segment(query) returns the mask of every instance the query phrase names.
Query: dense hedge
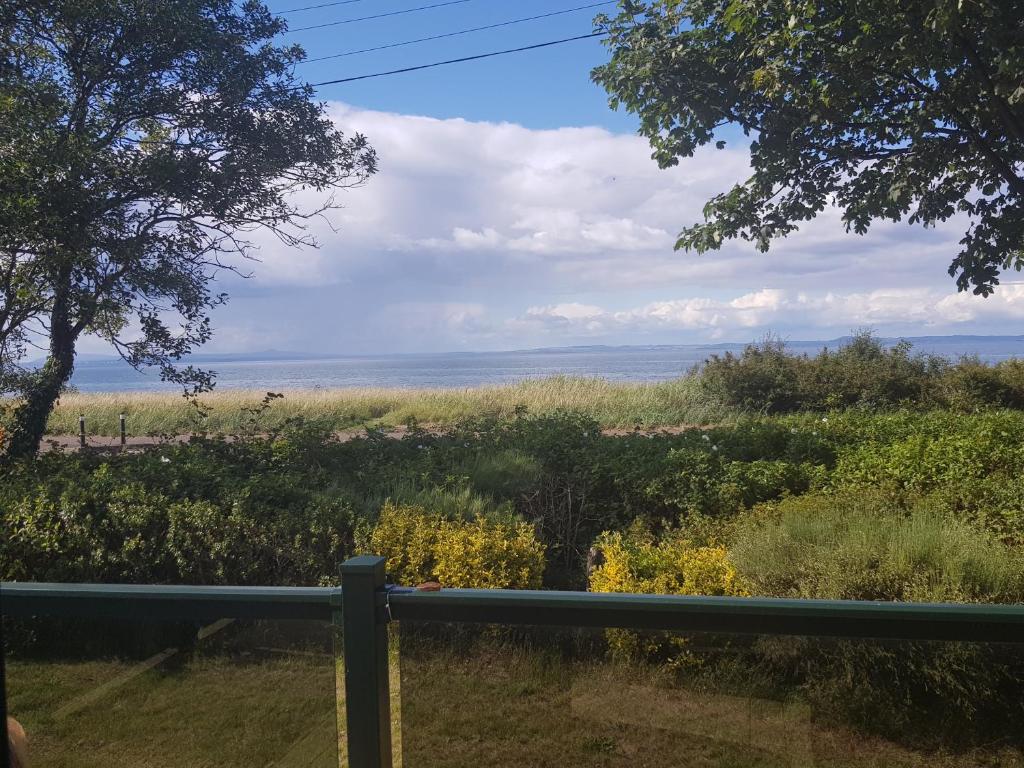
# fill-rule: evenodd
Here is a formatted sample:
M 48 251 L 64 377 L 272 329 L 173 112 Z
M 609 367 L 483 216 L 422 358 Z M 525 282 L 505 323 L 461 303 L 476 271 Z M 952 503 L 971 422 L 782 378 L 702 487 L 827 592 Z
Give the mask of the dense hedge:
M 1013 359 L 989 365 L 970 357 L 955 362 L 935 355 L 913 354 L 911 344 L 902 342 L 888 348 L 869 333 L 860 333 L 834 351 L 826 349 L 814 356 L 790 354 L 781 340 L 771 337 L 760 343 L 748 345 L 740 354 L 727 353 L 710 357 L 695 373 L 704 391 L 712 398 L 728 406 L 765 414 L 857 407 L 880 409 L 910 406 L 971 411 L 988 407 L 1024 409 L 1024 361 Z
M 0 542 L 0 576 L 19 579 L 227 583 L 315 584 L 335 581 L 337 564 L 366 540 L 386 499 L 469 520 L 498 509 L 532 525 L 545 549 L 548 586 L 583 586 L 586 553 L 602 531 L 624 531 L 638 519 L 655 534 L 681 524 L 720 527 L 756 504 L 805 494 L 874 491 L 884 494 L 894 513 L 902 513 L 913 498 L 926 496 L 934 508 L 988 531 L 1007 544 L 1024 544 L 1024 414 L 1010 410 L 972 414 L 899 412 L 876 414 L 856 410 L 824 416 L 797 415 L 674 434 L 604 436 L 590 419 L 573 414 L 474 421 L 439 434 L 415 430 L 399 441 L 374 433 L 343 443 L 309 425 L 298 425 L 273 437 L 235 441 L 205 439 L 126 455 L 50 454 L 7 468 L 0 484 L 0 513 L 7 535 Z
M 644 528 L 604 535 L 598 543 L 604 562 L 590 574 L 590 587 L 597 591 L 915 601 L 1024 602 L 1024 553 L 923 499 L 898 509 L 884 493 L 846 490 L 788 498 L 741 514 L 727 534 L 728 543 L 699 544 L 703 531 L 683 527 L 656 539 Z M 995 736 L 1021 732 L 1024 721 L 1024 650 L 966 643 L 828 641 L 810 638 L 735 637 L 703 638 L 698 646 L 685 635 L 609 630 L 607 639 L 613 656 L 659 663 L 667 673 L 695 684 L 737 688 L 743 694 L 760 685 L 762 695 L 788 697 L 798 694 L 816 709 L 819 718 L 850 722 L 899 741 L 973 744 Z
M 415 429 L 398 441 L 375 431 L 344 443 L 311 424 L 297 424 L 272 436 L 237 440 L 201 439 L 135 454 L 49 454 L 5 468 L 0 484 L 0 579 L 216 584 L 334 584 L 339 563 L 357 551 L 378 550 L 401 583 L 436 578 L 451 586 L 586 587 L 588 552 L 595 548 L 589 586 L 602 590 L 910 600 L 1024 601 L 1024 413 L 1010 409 L 977 413 L 854 410 L 760 418 L 709 429 L 691 429 L 675 434 L 604 436 L 592 420 L 573 413 L 474 420 L 439 433 Z M 687 641 L 619 633 L 611 637 L 616 653 L 656 660 L 693 683 L 807 700 L 821 713 L 899 738 L 923 738 L 962 723 L 965 741 L 984 738 L 987 726 L 1024 722 L 1020 692 L 1024 661 L 1006 651 L 961 644 L 882 644 L 732 638 L 712 663 Z

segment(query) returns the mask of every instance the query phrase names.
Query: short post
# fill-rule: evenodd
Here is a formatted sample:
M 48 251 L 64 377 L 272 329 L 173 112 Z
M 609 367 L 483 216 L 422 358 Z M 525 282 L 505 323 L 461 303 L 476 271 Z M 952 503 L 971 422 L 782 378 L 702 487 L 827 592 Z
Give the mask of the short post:
M 119 417 L 120 443 L 122 448 L 126 445 L 126 417 L 124 413 L 120 413 Z
M 348 757 L 350 768 L 392 768 L 391 733 L 387 620 L 384 613 L 385 559 L 377 556 L 360 556 L 349 559 L 341 567 L 343 607 L 343 629 Z
M 80 446 L 85 449 L 86 446 L 86 435 L 85 418 L 84 414 L 81 414 L 79 420 L 79 430 Z

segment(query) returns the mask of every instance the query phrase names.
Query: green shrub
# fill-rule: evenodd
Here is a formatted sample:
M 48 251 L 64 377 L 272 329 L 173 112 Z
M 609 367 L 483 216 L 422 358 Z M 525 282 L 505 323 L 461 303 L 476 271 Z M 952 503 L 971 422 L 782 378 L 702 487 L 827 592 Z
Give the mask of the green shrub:
M 943 508 L 950 516 L 967 521 L 989 532 L 1005 544 L 1024 549 L 1024 475 L 999 469 L 971 483 L 952 483 L 935 490 L 928 496 L 936 508 Z
M 1024 414 L 1006 411 L 991 411 L 970 416 L 947 413 L 932 413 L 909 418 L 899 414 L 871 419 L 838 417 L 829 426 L 843 433 L 842 455 L 827 483 L 837 489 L 871 488 L 882 490 L 898 501 L 911 496 L 928 495 L 933 504 L 959 519 L 979 525 L 1009 544 L 1024 544 Z
M 274 441 L 256 441 L 243 445 L 212 440 L 136 454 L 111 457 L 51 454 L 5 468 L 0 488 L 0 521 L 8 535 L 0 538 L 0 578 L 34 580 L 163 583 L 312 584 L 337 581 L 337 565 L 351 552 L 357 517 L 343 495 L 321 491 L 309 470 L 300 471 L 274 457 Z
M 975 411 L 989 407 L 1024 408 L 1024 361 L 1013 359 L 1000 362 L 994 365 L 985 364 L 975 357 L 963 359 L 956 365 L 949 368 L 941 383 L 940 397 L 943 404 L 958 410 Z
M 854 490 L 831 494 L 813 494 L 781 501 L 776 507 L 750 513 L 737 524 L 730 551 L 734 563 L 755 594 L 783 597 L 876 600 L 1013 602 L 1024 598 L 1024 559 L 1019 553 L 961 520 L 953 518 L 924 499 L 906 509 L 894 508 L 891 498 L 883 494 Z
M 931 749 L 965 749 L 1021 732 L 1024 722 L 1024 706 L 1020 694 L 1020 682 L 1024 677 L 1024 652 L 1013 646 L 947 642 L 844 640 L 803 637 L 765 637 L 754 641 L 735 656 L 736 667 L 727 671 L 743 686 L 752 678 L 776 696 L 799 697 L 813 709 L 817 721 L 855 728 L 901 743 Z M 709 670 L 711 676 L 723 675 L 723 669 Z
M 602 531 L 624 530 L 640 518 L 656 533 L 701 520 L 714 529 L 752 505 L 820 490 L 877 489 L 902 506 L 913 496 L 928 495 L 935 507 L 994 533 L 1008 544 L 1024 540 L 1024 413 L 1009 410 L 975 413 L 892 411 L 877 413 L 863 410 L 746 419 L 731 425 L 656 434 L 602 435 L 593 419 L 574 413 L 518 414 L 513 419 L 480 419 L 440 433 L 414 429 L 398 441 L 376 431 L 342 443 L 316 425 L 296 423 L 269 438 L 250 437 L 240 441 L 202 440 L 141 453 L 112 456 L 52 453 L 6 469 L 0 484 L 0 521 L 12 535 L 0 539 L 0 576 L 23 578 L 258 583 L 316 583 L 335 577 L 337 563 L 352 552 L 357 530 L 370 528 L 386 498 L 467 519 L 513 512 L 534 523 L 548 558 L 546 586 L 583 587 L 587 549 Z
M 707 359 L 698 374 L 703 388 L 709 396 L 727 405 L 750 411 L 771 414 L 798 410 L 806 406 L 801 386 L 809 360 L 804 356 L 795 356 L 787 353 L 784 342 L 777 338 L 767 337 L 762 343 L 748 345 L 739 356 L 727 351 L 723 356 L 714 355 Z
M 453 486 L 433 486 L 426 488 L 420 488 L 410 485 L 396 487 L 389 501 L 423 509 L 443 519 L 469 521 L 478 517 L 511 516 L 515 510 L 510 502 L 496 502 L 489 497 L 478 494 L 466 484 L 460 484 Z
M 804 391 L 804 407 L 816 410 L 857 407 L 889 408 L 903 404 L 919 404 L 932 402 L 935 387 L 949 364 L 944 359 L 927 355 L 911 355 L 911 343 L 901 341 L 888 349 L 869 332 L 859 332 L 851 340 L 834 351 L 826 349 L 810 360 L 805 372 Z
M 656 504 L 668 506 L 686 514 L 717 515 L 733 514 L 755 503 L 776 499 L 786 495 L 802 493 L 824 480 L 824 468 L 808 463 L 798 464 L 781 460 L 730 461 L 717 450 L 717 445 L 710 445 L 708 449 L 670 449 L 666 462 L 671 469 L 662 473 L 651 482 L 647 489 L 647 497 Z
M 543 471 L 541 464 L 536 458 L 518 449 L 508 449 L 494 452 L 481 452 L 456 468 L 455 473 L 465 478 L 477 492 L 489 497 L 514 500 L 519 499 L 530 492 L 540 481 Z
M 869 332 L 860 332 L 836 350 L 825 349 L 813 356 L 789 354 L 782 342 L 774 337 L 746 347 L 740 355 L 711 356 L 696 374 L 707 394 L 726 405 L 757 413 L 774 414 L 806 410 L 819 412 L 845 408 L 948 407 L 960 410 L 975 410 L 991 407 L 1024 408 L 1024 361 L 1011 360 L 989 366 L 972 357 L 955 364 L 935 355 L 911 354 L 911 345 L 904 341 L 887 348 Z
M 856 488 L 828 495 L 815 494 L 783 500 L 773 507 L 746 514 L 737 524 L 729 554 L 753 594 L 783 597 L 876 600 L 1014 602 L 1024 599 L 1024 557 L 984 532 L 950 516 L 927 499 L 900 505 L 887 495 Z M 853 724 L 896 740 L 923 742 L 961 740 L 967 744 L 985 738 L 988 731 L 1008 733 L 1024 722 L 1018 686 L 1024 677 L 1024 656 L 1001 647 L 964 643 L 830 641 L 805 638 L 764 638 L 747 647 L 743 664 L 748 673 L 769 681 L 779 690 L 799 690 L 821 718 Z

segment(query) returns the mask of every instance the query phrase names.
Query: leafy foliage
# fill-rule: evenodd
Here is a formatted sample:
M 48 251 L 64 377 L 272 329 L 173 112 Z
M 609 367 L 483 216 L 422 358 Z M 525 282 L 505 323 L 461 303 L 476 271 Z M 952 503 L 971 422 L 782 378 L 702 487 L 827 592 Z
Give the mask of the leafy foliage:
M 385 502 L 425 509 L 453 520 L 515 516 L 534 525 L 547 555 L 546 586 L 582 586 L 588 550 L 603 531 L 625 531 L 638 519 L 656 536 L 684 525 L 692 542 L 706 546 L 741 513 L 761 503 L 825 492 L 854 496 L 868 491 L 884 494 L 895 510 L 906 510 L 915 498 L 926 496 L 932 507 L 1015 545 L 1024 542 L 1024 417 L 1015 411 L 988 411 L 976 414 L 854 411 L 743 420 L 733 425 L 660 434 L 602 435 L 595 422 L 577 414 L 520 415 L 510 420 L 481 419 L 442 431 L 413 430 L 400 440 L 372 431 L 357 439 L 339 441 L 321 425 L 297 423 L 273 433 L 230 440 L 206 438 L 136 454 L 49 454 L 10 466 L 0 483 L 0 514 L 10 535 L 0 542 L 0 565 L 6 578 L 183 581 L 187 583 L 314 583 L 335 578 L 337 563 L 364 541 Z
M 768 414 L 808 410 L 821 411 L 852 407 L 891 408 L 903 405 L 928 405 L 951 399 L 962 406 L 1001 405 L 1014 398 L 1005 387 L 979 387 L 971 382 L 986 376 L 998 382 L 1001 375 L 998 368 L 987 368 L 972 360 L 955 367 L 939 356 L 911 355 L 911 345 L 903 341 L 888 349 L 869 332 L 860 332 L 836 350 L 825 349 L 813 357 L 788 353 L 782 340 L 770 338 L 759 344 L 748 345 L 739 356 L 729 353 L 711 357 L 700 372 L 700 382 L 708 393 L 729 405 Z M 964 380 L 962 372 L 969 369 L 971 378 Z
M 948 516 L 943 509 L 925 500 L 915 500 L 902 508 L 885 495 L 859 489 L 826 495 L 811 494 L 784 500 L 774 508 L 747 515 L 737 524 L 729 555 L 753 592 L 767 596 L 806 598 L 940 602 L 1016 602 L 1024 598 L 1024 556 L 962 520 Z
M 238 270 L 250 251 L 249 232 L 267 229 L 289 245 L 314 244 L 303 228 L 307 218 L 335 206 L 330 190 L 362 183 L 376 170 L 376 157 L 363 136 L 346 137 L 335 128 L 309 86 L 296 79 L 294 66 L 304 55 L 300 47 L 272 44 L 287 24 L 255 0 L 236 5 L 228 0 L 111 0 L 55 0 L 39 3 L 15 3 L 3 11 L 0 61 L 0 393 L 20 395 L 7 448 L 11 456 L 35 452 L 51 408 L 72 374 L 76 346 L 83 333 L 107 339 L 132 366 L 158 366 L 164 379 L 180 383 L 190 392 L 211 387 L 210 373 L 174 364 L 211 336 L 208 311 L 225 300 L 210 285 L 218 269 Z M 48 346 L 48 358 L 38 370 L 21 367 L 28 343 Z M 294 193 L 306 189 L 322 191 L 326 200 L 315 210 L 299 210 Z
M 596 543 L 604 562 L 590 574 L 589 584 L 591 591 L 690 595 L 743 596 L 749 593 L 722 544 L 695 546 L 684 535 L 674 534 L 657 541 L 648 531 L 635 527 L 626 533 L 610 532 L 601 536 Z
M 416 584 L 431 580 L 453 587 L 506 588 L 539 588 L 544 569 L 544 552 L 532 526 L 509 516 L 479 514 L 468 520 L 419 506 L 397 505 L 389 502 L 384 505 L 370 540 L 372 550 L 386 557 L 388 572 L 401 583 Z
M 752 177 L 708 202 L 704 222 L 683 230 L 677 246 L 704 252 L 736 237 L 751 241 L 761 250 L 833 204 L 841 209 L 846 229 L 863 234 L 876 219 L 903 220 L 929 227 L 958 215 L 971 222 L 949 269 L 961 289 L 988 296 L 998 283 L 1001 270 L 1024 267 L 1024 90 L 1019 73 L 1024 70 L 1024 13 L 1016 3 L 915 0 L 897 3 L 869 0 L 854 3 L 776 2 L 765 0 L 621 0 L 618 15 L 599 17 L 598 26 L 607 31 L 611 61 L 595 69 L 592 77 L 610 93 L 612 105 L 634 111 L 661 167 L 673 166 L 705 145 L 727 146 L 726 126 L 737 127 L 749 138 Z
M 777 597 L 888 600 L 1016 602 L 1024 598 L 1024 554 L 924 500 L 901 507 L 886 495 L 861 489 L 831 495 L 807 494 L 746 512 L 725 533 L 729 544 L 692 545 L 689 531 L 670 532 L 659 540 L 641 527 L 603 535 L 597 543 L 605 560 L 590 576 L 592 590 L 711 595 L 751 594 Z M 800 697 L 814 708 L 817 718 L 852 724 L 900 742 L 972 744 L 987 739 L 989 734 L 1013 732 L 1024 719 L 1019 693 L 1024 655 L 1002 648 L 963 643 L 836 641 L 797 637 L 753 637 L 715 638 L 711 644 L 718 652 L 701 653 L 708 640 L 669 633 L 641 633 L 609 629 L 608 642 L 612 657 L 656 662 L 664 674 L 690 684 L 749 694 L 753 687 L 765 696 Z

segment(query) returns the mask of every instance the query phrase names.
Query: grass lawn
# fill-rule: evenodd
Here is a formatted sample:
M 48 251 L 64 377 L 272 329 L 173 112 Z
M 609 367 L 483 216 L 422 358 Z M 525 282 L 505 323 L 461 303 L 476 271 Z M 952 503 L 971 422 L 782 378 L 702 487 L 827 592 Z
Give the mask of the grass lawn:
M 692 692 L 663 684 L 652 671 L 606 664 L 564 662 L 518 652 L 500 651 L 464 656 L 441 652 L 427 656 L 419 652 L 402 657 L 403 754 L 405 768 L 530 767 L 575 768 L 628 765 L 638 768 L 799 768 L 835 766 L 842 768 L 965 768 L 976 766 L 1023 767 L 1024 757 L 1020 751 L 996 748 L 961 755 L 917 752 L 880 739 L 818 724 L 807 707 L 754 698 Z
M 306 646 L 264 636 L 238 641 L 246 633 L 236 631 L 228 643 L 210 641 L 210 647 L 187 652 L 161 653 L 147 659 L 113 660 L 48 660 L 11 658 L 8 663 L 9 711 L 22 722 L 30 738 L 30 754 L 33 768 L 156 768 L 160 766 L 246 768 L 250 766 L 310 766 L 314 768 L 337 768 L 337 728 L 334 656 Z
M 533 768 L 589 768 L 626 765 L 649 768 L 767 768 L 825 766 L 844 768 L 966 768 L 973 766 L 1024 768 L 1021 752 L 996 746 L 966 754 L 924 753 L 848 730 L 819 724 L 806 706 L 755 698 L 691 691 L 665 684 L 654 670 L 592 662 L 566 661 L 552 655 L 500 648 L 459 653 L 445 647 L 431 653 L 418 650 L 393 654 L 392 673 L 396 768 Z M 8 684 L 11 712 L 23 722 L 30 736 L 32 765 L 38 768 L 112 768 L 294 766 L 329 768 L 345 764 L 344 731 L 336 729 L 336 714 L 344 724 L 344 691 L 340 664 L 321 642 L 305 643 L 231 626 L 217 640 L 201 642 L 197 650 L 175 653 L 148 667 L 140 660 L 10 660 Z

